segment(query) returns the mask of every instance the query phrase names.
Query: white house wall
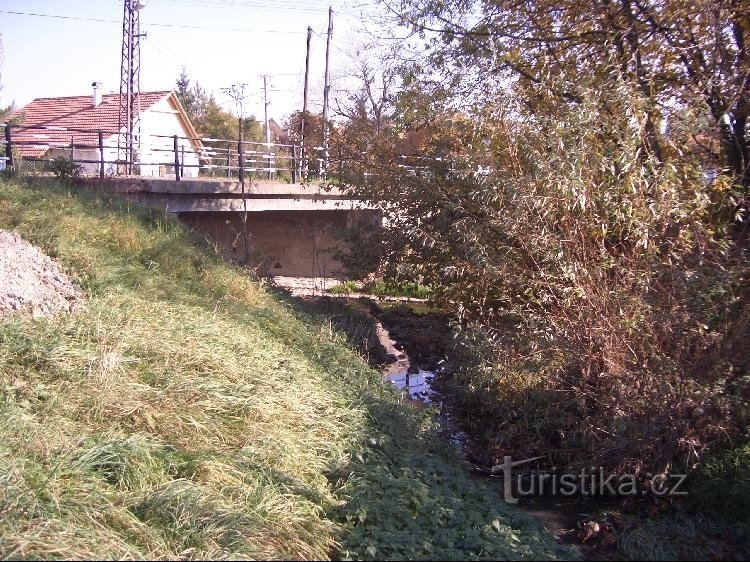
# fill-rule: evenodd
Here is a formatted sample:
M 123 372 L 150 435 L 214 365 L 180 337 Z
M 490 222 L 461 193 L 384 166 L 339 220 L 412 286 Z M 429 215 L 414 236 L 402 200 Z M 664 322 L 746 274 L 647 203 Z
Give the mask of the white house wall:
M 176 110 L 169 101 L 169 97 L 165 97 L 141 114 L 141 142 L 137 157 L 137 174 L 143 176 L 165 177 L 174 176 L 175 157 L 174 152 L 174 135 L 178 135 L 178 149 L 182 170 L 182 176 L 187 178 L 198 177 L 199 153 L 191 142 L 183 137 L 189 136 Z M 100 174 L 100 156 L 98 148 L 75 148 L 74 159 L 80 163 L 82 175 L 95 176 Z M 117 174 L 117 161 L 124 158 L 124 152 L 118 156 L 118 134 L 103 139 L 104 148 L 105 176 L 113 176 Z M 69 158 L 71 153 L 70 148 L 51 148 L 44 156 L 50 159 L 61 156 Z
M 177 111 L 170 102 L 167 96 L 141 114 L 141 148 L 139 158 L 140 164 L 140 176 L 158 176 L 173 175 L 175 161 L 173 136 L 187 137 L 188 133 L 183 126 Z M 178 145 L 182 167 L 182 177 L 198 177 L 199 155 L 192 143 L 188 139 L 178 138 Z

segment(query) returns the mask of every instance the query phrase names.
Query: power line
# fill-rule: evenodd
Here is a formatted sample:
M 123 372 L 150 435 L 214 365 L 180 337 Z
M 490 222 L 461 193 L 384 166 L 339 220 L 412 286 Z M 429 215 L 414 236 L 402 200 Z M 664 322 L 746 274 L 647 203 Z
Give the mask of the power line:
M 224 31 L 251 33 L 268 33 L 291 34 L 304 34 L 304 31 L 277 30 L 269 29 L 257 30 L 259 29 L 219 27 L 198 26 L 182 24 L 176 24 L 156 22 L 150 22 L 148 23 L 143 23 L 141 27 L 151 27 L 174 28 L 197 30 Z M 0 14 L 49 18 L 100 23 L 120 24 L 121 22 L 117 20 L 84 17 L 82 16 L 69 16 L 54 14 L 0 10 Z
M 350 53 L 338 46 L 332 41 L 331 42 L 331 46 L 349 58 L 356 60 L 356 57 L 354 56 Z M 322 34 L 316 31 L 312 32 L 319 37 L 321 39 L 326 39 L 326 34 Z
M 203 0 L 199 3 L 188 0 L 152 0 L 152 2 L 159 3 L 168 3 L 194 7 L 200 7 L 204 8 L 208 6 L 219 8 L 224 8 L 253 10 L 258 9 L 267 10 L 271 9 L 313 13 L 321 13 L 321 8 L 319 4 L 315 2 L 307 3 L 300 3 L 300 0 L 293 0 L 289 2 L 264 0 L 247 2 L 234 2 L 227 0 Z M 341 12 L 347 12 L 352 11 L 351 9 L 342 9 Z

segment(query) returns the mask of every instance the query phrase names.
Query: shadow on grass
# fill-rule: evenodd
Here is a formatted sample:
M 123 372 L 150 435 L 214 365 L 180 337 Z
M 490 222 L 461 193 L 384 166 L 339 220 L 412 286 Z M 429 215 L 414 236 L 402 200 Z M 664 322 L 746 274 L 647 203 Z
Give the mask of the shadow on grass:
M 380 373 L 371 369 L 345 370 L 340 367 L 346 363 L 341 346 L 321 345 L 314 349 L 302 348 L 309 361 L 318 365 L 327 375 L 326 381 L 333 390 L 366 411 L 368 423 L 353 438 L 353 443 L 347 460 L 329 471 L 328 478 L 342 502 L 328 514 L 342 527 L 337 539 L 340 548 L 332 557 L 347 559 L 431 559 L 452 560 L 475 559 L 575 559 L 579 554 L 560 545 L 532 517 L 505 503 L 494 488 L 470 477 L 468 466 L 463 465 L 450 444 L 437 438 L 437 429 L 432 422 L 432 412 L 402 400 L 400 394 L 384 382 Z M 316 322 L 315 312 L 307 311 L 311 321 Z M 325 314 L 318 313 L 317 321 L 325 321 Z
M 353 427 L 347 456 L 328 471 L 327 478 L 341 503 L 330 507 L 326 516 L 338 524 L 338 550 L 332 556 L 347 559 L 552 559 L 576 557 L 574 553 L 561 547 L 531 517 L 504 503 L 496 493 L 481 482 L 472 479 L 445 442 L 436 439 L 430 412 L 401 402 L 400 394 L 385 383 L 379 373 L 370 368 L 324 329 L 331 315 L 304 309 L 291 299 L 278 299 L 254 306 L 244 303 L 221 307 L 221 314 L 258 327 L 293 348 L 324 375 L 324 384 L 331 394 L 365 412 L 365 422 Z M 175 221 L 159 211 L 141 208 L 112 196 L 73 191 L 37 181 L 27 197 L 45 197 L 45 189 L 79 200 L 88 216 L 111 222 L 113 213 L 125 214 L 146 229 L 181 233 L 175 247 L 171 236 L 125 252 L 113 252 L 107 259 L 112 268 L 111 275 L 91 282 L 100 288 L 124 283 L 135 288 L 143 281 L 160 285 L 157 295 L 215 314 L 217 299 L 227 287 L 211 290 L 201 284 L 201 268 L 222 262 L 220 257 L 207 242 L 179 227 Z M 290 491 L 323 506 L 325 500 L 305 486 L 295 482 L 293 475 L 274 474 Z M 43 226 L 36 220 L 37 235 L 54 248 L 55 225 Z M 24 210 L 19 210 L 19 220 L 23 220 Z M 180 245 L 185 239 L 191 246 Z

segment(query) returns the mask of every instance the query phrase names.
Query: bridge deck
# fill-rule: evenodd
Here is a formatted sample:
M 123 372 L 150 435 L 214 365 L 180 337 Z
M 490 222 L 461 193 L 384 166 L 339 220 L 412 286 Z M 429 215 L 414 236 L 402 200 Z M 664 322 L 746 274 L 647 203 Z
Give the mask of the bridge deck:
M 242 188 L 239 181 L 223 180 L 188 180 L 176 181 L 171 179 L 132 177 L 119 177 L 101 180 L 92 178 L 84 179 L 84 184 L 96 190 L 120 193 L 143 204 L 163 208 L 172 213 L 193 212 L 236 212 L 244 210 Z M 245 192 L 246 205 L 249 212 L 273 211 L 306 211 L 376 209 L 373 205 L 346 196 L 339 187 L 316 184 L 295 184 L 262 180 L 246 181 Z

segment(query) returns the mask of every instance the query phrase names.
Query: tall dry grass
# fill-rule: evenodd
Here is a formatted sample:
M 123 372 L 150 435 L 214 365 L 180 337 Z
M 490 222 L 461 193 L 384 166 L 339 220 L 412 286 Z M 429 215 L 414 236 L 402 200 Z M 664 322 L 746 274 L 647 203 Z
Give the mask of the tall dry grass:
M 429 417 L 400 403 L 400 399 L 321 319 L 301 313 L 269 293 L 164 214 L 57 188 L 54 183 L 23 185 L 1 182 L 0 187 L 0 228 L 13 229 L 58 259 L 88 294 L 87 307 L 74 315 L 37 320 L 14 317 L 0 319 L 0 558 L 170 559 L 225 558 L 301 559 L 445 556 L 453 558 L 567 556 L 533 522 L 503 504 L 444 457 L 441 445 L 430 437 Z

